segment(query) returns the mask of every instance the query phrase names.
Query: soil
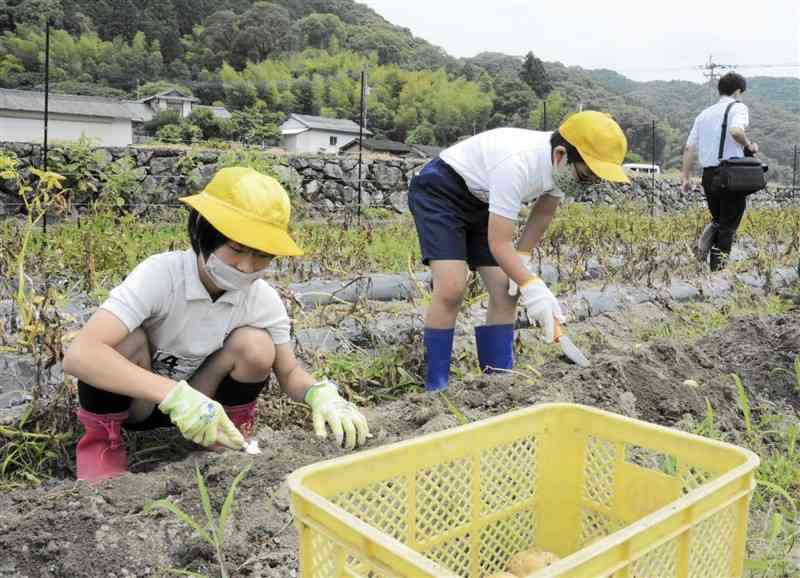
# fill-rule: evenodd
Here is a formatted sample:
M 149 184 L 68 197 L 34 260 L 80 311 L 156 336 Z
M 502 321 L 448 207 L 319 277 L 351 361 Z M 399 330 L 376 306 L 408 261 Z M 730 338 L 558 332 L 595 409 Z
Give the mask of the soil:
M 253 466 L 239 487 L 225 537 L 224 551 L 230 576 L 285 577 L 297 575 L 297 538 L 291 515 L 285 477 L 299 467 L 346 453 L 287 418 L 261 426 L 257 435 L 263 454 L 252 456 L 241 453 L 200 451 L 171 430 L 134 434 L 127 439 L 132 472 L 94 487 L 70 478 L 50 480 L 40 487 L 0 494 L 0 576 L 31 577 L 121 577 L 166 575 L 171 567 L 218 577 L 215 552 L 171 513 L 144 513 L 145 503 L 167 497 L 197 519 L 204 517 L 194 475 L 197 466 L 207 482 L 214 510 L 218 512 L 233 478 L 249 463 Z M 754 407 L 762 402 L 781 407 L 796 417 L 800 409 L 800 394 L 794 391 L 793 378 L 775 368 L 790 369 L 800 349 L 800 309 L 779 316 L 737 318 L 721 330 L 688 344 L 668 337 L 641 342 L 631 325 L 632 318 L 645 323 L 674 319 L 668 306 L 645 303 L 622 312 L 608 313 L 566 326 L 593 361 L 592 367 L 581 369 L 554 353 L 543 366 L 509 375 L 468 374 L 451 384 L 448 397 L 472 421 L 540 402 L 563 401 L 587 404 L 672 427 L 689 416 L 702 420 L 709 402 L 714 409 L 720 429 L 739 427 L 734 381 L 727 375 L 735 372 L 742 377 Z M 458 425 L 456 419 L 440 399 L 421 393 L 409 393 L 399 399 L 365 408 L 374 436 L 366 447 L 373 447 Z M 261 412 L 289 414 L 287 403 L 266 399 Z M 461 334 L 459 347 L 471 347 L 470 336 Z M 534 339 L 530 330 L 520 330 L 521 339 Z M 292 408 L 302 419 L 304 410 Z

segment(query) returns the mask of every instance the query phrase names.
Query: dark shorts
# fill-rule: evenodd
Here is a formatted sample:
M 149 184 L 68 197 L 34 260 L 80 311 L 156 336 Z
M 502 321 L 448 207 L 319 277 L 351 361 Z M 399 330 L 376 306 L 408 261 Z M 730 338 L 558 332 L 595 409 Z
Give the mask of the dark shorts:
M 121 425 L 124 429 L 132 431 L 145 431 L 165 427 L 174 427 L 169 416 L 165 414 L 156 406 L 153 411 L 144 421 L 136 423 L 129 423 L 125 422 Z
M 465 260 L 471 270 L 486 266 L 498 266 L 489 248 L 488 235 L 489 205 L 474 196 L 468 189 L 462 177 L 441 159 L 437 158 L 428 163 L 411 181 L 408 194 L 409 207 L 415 222 L 421 248 L 423 263 L 427 265 L 433 260 Z

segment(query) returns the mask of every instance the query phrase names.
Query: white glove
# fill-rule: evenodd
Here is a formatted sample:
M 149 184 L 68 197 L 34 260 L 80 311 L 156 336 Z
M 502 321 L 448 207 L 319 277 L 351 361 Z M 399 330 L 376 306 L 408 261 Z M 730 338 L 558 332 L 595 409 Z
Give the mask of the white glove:
M 558 301 L 542 280 L 538 277 L 534 277 L 519 288 L 521 295 L 519 302 L 525 308 L 529 321 L 537 321 L 544 329 L 543 341 L 551 344 L 554 340 L 556 318 L 563 323 L 565 319 Z
M 227 415 L 220 403 L 211 399 L 201 392 L 193 388 L 185 381 L 180 381 L 167 395 L 163 401 L 158 406 L 161 411 L 169 415 L 171 420 L 186 438 L 200 445 L 209 446 L 218 443 L 233 449 L 239 450 L 246 444 L 242 435 Z
M 346 449 L 351 450 L 358 445 L 364 445 L 370 434 L 367 420 L 355 405 L 343 399 L 338 393 L 337 387 L 331 382 L 327 380 L 311 386 L 305 395 L 305 401 L 311 407 L 315 434 L 322 439 L 327 437 L 326 423 L 329 426 L 336 440 L 337 445 L 342 446 L 343 442 Z
M 524 265 L 532 276 L 537 276 L 534 270 L 534 266 L 532 262 L 532 257 L 531 253 L 518 252 L 517 253 L 519 257 L 522 261 Z M 518 285 L 513 279 L 509 278 L 509 282 L 508 293 L 511 296 L 517 295 L 518 291 Z

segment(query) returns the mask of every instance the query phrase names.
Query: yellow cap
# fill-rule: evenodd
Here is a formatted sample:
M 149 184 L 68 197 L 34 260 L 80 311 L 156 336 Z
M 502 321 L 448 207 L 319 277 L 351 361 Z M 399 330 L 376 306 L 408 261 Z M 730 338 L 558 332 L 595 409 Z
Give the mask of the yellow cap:
M 244 246 L 277 256 L 298 256 L 304 254 L 287 233 L 291 210 L 291 204 L 287 193 L 277 180 L 246 167 L 227 167 L 219 170 L 201 193 L 178 199 L 195 209 L 215 228 L 228 238 Z
M 575 147 L 594 174 L 605 180 L 628 183 L 630 180 L 621 167 L 627 150 L 627 140 L 623 131 L 610 115 L 595 111 L 582 111 L 569 117 L 558 129 L 563 138 Z

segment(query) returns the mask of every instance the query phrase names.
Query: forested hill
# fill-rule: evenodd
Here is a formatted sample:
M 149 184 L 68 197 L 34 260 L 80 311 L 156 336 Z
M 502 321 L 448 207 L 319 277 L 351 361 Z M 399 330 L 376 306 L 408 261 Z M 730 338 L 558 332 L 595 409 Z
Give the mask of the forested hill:
M 794 144 L 800 146 L 800 78 L 747 77 L 747 89 L 742 98 L 750 109 L 750 126 L 748 133 L 760 146 L 773 171 L 782 175 L 784 182 L 792 178 L 790 174 Z M 668 120 L 671 125 L 687 133 L 699 111 L 719 99 L 716 90 L 709 86 L 685 81 L 667 81 L 635 82 L 613 71 L 607 70 L 588 71 L 591 77 L 615 92 L 638 102 L 657 115 Z
M 358 119 L 361 69 L 369 69 L 369 128 L 378 135 L 407 142 L 446 145 L 476 131 L 503 125 L 552 129 L 566 115 L 582 107 L 610 111 L 620 123 L 629 137 L 629 160 L 651 160 L 651 125 L 656 120 L 656 162 L 667 167 L 677 166 L 692 119 L 709 102 L 709 87 L 689 82 L 635 82 L 609 70 L 590 71 L 542 61 L 530 53 L 524 58 L 486 52 L 470 59 L 456 59 L 406 29 L 392 25 L 368 7 L 351 0 L 103 0 L 0 0 L 0 87 L 41 89 L 44 45 L 43 18 L 48 14 L 52 25 L 51 87 L 59 92 L 140 98 L 173 86 L 207 104 L 222 104 L 235 113 L 225 124 L 203 116 L 180 122 L 183 138 L 232 138 L 256 141 L 273 138 L 282 119 L 290 112 Z M 791 179 L 792 146 L 800 141 L 800 79 L 752 78 L 745 99 L 751 107 L 751 131 L 769 159 L 772 175 Z M 176 119 L 158 119 L 163 124 Z

